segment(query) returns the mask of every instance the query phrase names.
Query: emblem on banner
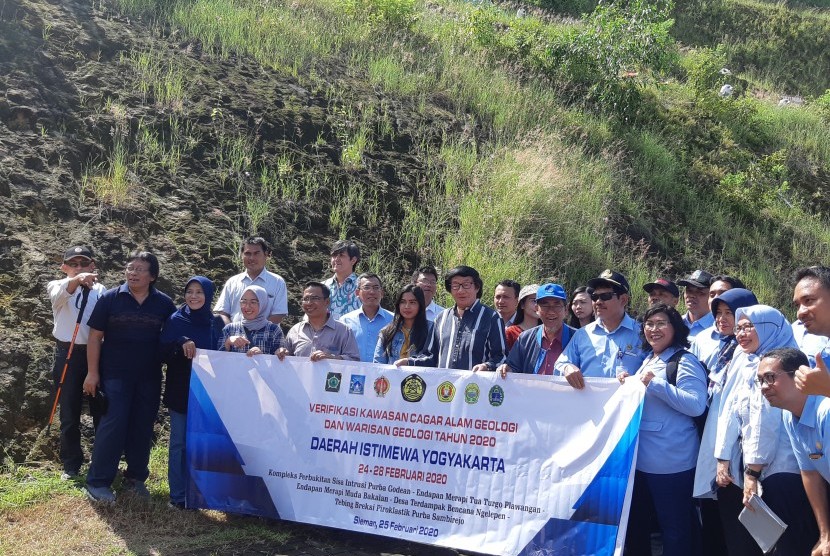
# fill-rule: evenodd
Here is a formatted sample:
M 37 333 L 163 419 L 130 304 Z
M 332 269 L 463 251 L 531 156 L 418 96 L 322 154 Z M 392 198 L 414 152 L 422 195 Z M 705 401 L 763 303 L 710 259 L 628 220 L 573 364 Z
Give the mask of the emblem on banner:
M 418 374 L 413 374 L 406 377 L 401 383 L 401 392 L 404 399 L 409 402 L 419 402 L 423 397 L 426 390 L 426 383 Z
M 329 392 L 339 392 L 341 383 L 341 373 L 329 372 L 326 378 L 325 390 Z
M 365 375 L 356 375 L 352 374 L 350 378 L 349 393 L 363 395 L 364 393 L 365 379 Z
M 500 385 L 495 385 L 490 388 L 488 395 L 489 402 L 492 406 L 497 407 L 501 405 L 504 401 L 504 391 Z
M 450 381 L 445 381 L 438 386 L 437 390 L 438 400 L 441 402 L 451 402 L 454 398 L 456 391 L 455 387 Z
M 480 393 L 480 389 L 476 383 L 469 383 L 465 388 L 465 399 L 466 403 L 470 404 L 474 404 L 478 402 Z
M 374 381 L 374 385 L 373 387 L 375 392 L 378 397 L 383 397 L 389 392 L 390 388 L 390 382 L 385 376 L 381 375 Z

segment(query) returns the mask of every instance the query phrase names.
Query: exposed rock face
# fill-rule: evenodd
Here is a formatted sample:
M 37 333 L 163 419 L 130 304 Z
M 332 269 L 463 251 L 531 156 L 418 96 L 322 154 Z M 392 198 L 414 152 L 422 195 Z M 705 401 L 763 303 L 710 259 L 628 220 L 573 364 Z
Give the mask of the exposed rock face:
M 51 311 L 45 295 L 45 283 L 59 276 L 60 255 L 71 244 L 88 244 L 96 251 L 101 281 L 108 286 L 118 285 L 127 253 L 140 248 L 156 252 L 162 265 L 158 287 L 179 301 L 186 277 L 200 272 L 219 284 L 239 270 L 236 255 L 240 239 L 254 232 L 265 236 L 276 248 L 269 266 L 286 278 L 289 286 L 289 310 L 294 320 L 301 313 L 298 302 L 299 283 L 326 275 L 328 244 L 344 233 L 357 239 L 367 253 L 383 253 L 387 274 L 403 277 L 417 258 L 414 253 L 398 253 L 393 239 L 383 235 L 398 216 L 400 197 L 412 197 L 428 173 L 417 145 L 433 143 L 445 132 L 460 132 L 464 126 L 446 109 L 431 105 L 417 109 L 387 98 L 333 66 L 322 80 L 337 84 L 338 97 L 265 69 L 250 60 L 214 58 L 198 43 L 117 15 L 99 3 L 77 0 L 6 0 L 0 4 L 0 329 L 0 443 L 15 460 L 24 458 L 45 425 L 51 405 Z M 369 123 L 375 126 L 382 113 L 390 131 L 367 148 L 357 166 L 342 164 L 344 132 L 355 122 L 342 121 L 343 98 L 363 109 L 373 108 Z M 146 53 L 185 76 L 183 97 L 167 104 L 142 89 L 136 57 Z M 375 220 L 355 211 L 346 225 L 334 230 L 330 218 L 335 198 L 354 188 L 378 197 L 385 211 Z M 294 187 L 294 193 L 257 197 L 264 188 L 263 169 L 278 169 L 281 187 Z M 116 203 L 115 184 L 125 184 L 126 192 Z M 266 209 L 256 212 L 252 202 L 259 200 Z

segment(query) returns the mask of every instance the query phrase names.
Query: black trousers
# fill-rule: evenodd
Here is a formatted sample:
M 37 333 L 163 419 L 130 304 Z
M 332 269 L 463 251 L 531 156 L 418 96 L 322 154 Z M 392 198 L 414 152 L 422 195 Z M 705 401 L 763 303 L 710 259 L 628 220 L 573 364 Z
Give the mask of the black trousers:
M 719 488 L 717 492 L 718 507 L 729 556 L 763 556 L 761 549 L 737 517 L 743 508 L 743 489 L 731 483 L 727 486 Z
M 81 445 L 80 419 L 82 412 L 84 398 L 83 393 L 83 383 L 88 373 L 86 346 L 75 345 L 61 388 L 59 403 L 60 435 L 60 457 L 65 473 L 77 474 L 84 462 L 84 457 Z M 53 373 L 54 386 L 53 395 L 56 394 L 68 352 L 68 348 L 63 343 L 55 346 Z M 97 427 L 97 418 L 94 423 Z
M 763 493 L 762 497 L 772 511 L 789 525 L 771 553 L 777 556 L 794 556 L 809 555 L 819 536 L 817 524 L 803 485 L 800 473 L 777 473 L 765 478 L 762 482 Z

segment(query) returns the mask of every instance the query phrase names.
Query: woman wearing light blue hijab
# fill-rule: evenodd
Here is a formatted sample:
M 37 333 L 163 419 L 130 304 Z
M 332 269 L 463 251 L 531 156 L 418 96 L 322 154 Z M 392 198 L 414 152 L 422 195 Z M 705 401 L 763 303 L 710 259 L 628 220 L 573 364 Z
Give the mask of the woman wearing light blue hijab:
M 762 497 L 776 514 L 790 526 L 776 545 L 776 555 L 793 555 L 804 554 L 804 536 L 809 533 L 800 528 L 803 512 L 796 510 L 804 505 L 810 508 L 800 477 L 800 472 L 791 446 L 783 426 L 781 410 L 770 406 L 763 396 L 756 381 L 758 366 L 763 355 L 773 349 L 785 347 L 797 347 L 790 324 L 778 310 L 765 305 L 754 305 L 736 310 L 735 334 L 739 347 L 727 371 L 726 383 L 719 413 L 714 455 L 718 461 L 717 479 L 719 502 L 723 492 L 725 500 L 732 499 L 737 487 L 744 488 L 739 497 L 743 504 L 747 504 L 752 494 L 760 494 L 758 483 L 762 486 Z M 741 527 L 725 531 L 729 554 L 760 553 L 760 549 Z M 733 505 L 731 511 L 740 512 L 740 505 Z M 721 504 L 721 511 L 730 511 Z

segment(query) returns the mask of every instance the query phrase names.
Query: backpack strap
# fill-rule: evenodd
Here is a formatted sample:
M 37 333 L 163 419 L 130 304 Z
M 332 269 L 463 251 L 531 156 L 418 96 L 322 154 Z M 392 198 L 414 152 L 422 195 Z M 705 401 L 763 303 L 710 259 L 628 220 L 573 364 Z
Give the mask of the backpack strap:
M 679 362 L 683 355 L 690 352 L 684 349 L 680 349 L 671 356 L 666 365 L 666 377 L 668 382 L 672 385 L 676 386 Z

